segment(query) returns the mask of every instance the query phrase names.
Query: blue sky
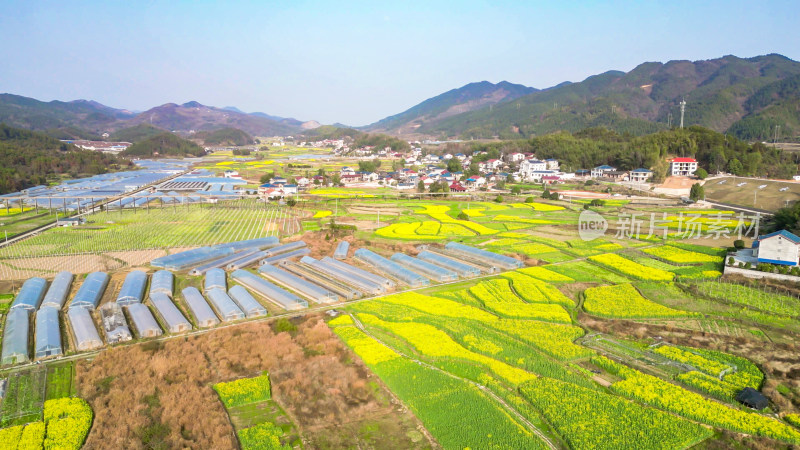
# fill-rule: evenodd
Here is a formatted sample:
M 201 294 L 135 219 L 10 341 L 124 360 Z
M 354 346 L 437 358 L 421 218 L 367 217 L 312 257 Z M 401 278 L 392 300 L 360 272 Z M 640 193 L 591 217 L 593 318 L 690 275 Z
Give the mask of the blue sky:
M 728 54 L 747 57 L 776 52 L 800 60 L 800 39 L 796 33 L 797 4 L 791 1 L 736 2 L 704 1 L 593 1 L 573 2 L 497 1 L 311 2 L 307 1 L 147 2 L 0 1 L 0 90 L 43 100 L 93 99 L 113 107 L 142 110 L 168 102 L 182 103 L 193 100 L 212 106 L 235 106 L 247 112 L 258 111 L 305 120 L 363 125 L 402 111 L 427 98 L 474 81 L 507 81 L 543 88 L 614 69 L 626 71 L 645 61 L 710 59 Z

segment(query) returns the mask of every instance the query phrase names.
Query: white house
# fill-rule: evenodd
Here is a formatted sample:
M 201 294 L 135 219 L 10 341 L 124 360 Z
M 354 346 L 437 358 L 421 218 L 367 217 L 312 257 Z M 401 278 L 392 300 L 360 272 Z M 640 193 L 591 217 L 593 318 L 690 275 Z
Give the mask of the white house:
M 526 156 L 522 153 L 516 152 L 515 153 L 511 153 L 509 156 L 509 161 L 512 162 L 519 162 L 524 160 Z
M 532 177 L 533 172 L 543 171 L 547 170 L 547 163 L 543 161 L 535 160 L 523 160 L 519 166 L 519 172 L 523 178 L 527 179 Z
M 355 174 L 355 170 L 351 167 L 345 166 L 340 169 L 340 175 L 353 175 Z
M 698 162 L 694 158 L 682 157 L 672 158 L 670 167 L 672 176 L 692 176 L 696 171 L 698 167 Z
M 591 178 L 598 178 L 605 177 L 608 172 L 612 172 L 617 170 L 616 168 L 608 165 L 603 165 L 595 167 L 591 170 Z
M 754 256 L 756 256 L 759 263 L 764 263 L 794 266 L 798 265 L 798 258 L 800 255 L 800 238 L 792 233 L 785 230 L 782 230 L 761 236 L 753 242 Z
M 558 170 L 559 168 L 559 161 L 555 159 L 550 158 L 545 160 L 547 167 L 548 170 Z
M 633 170 L 629 172 L 630 181 L 638 183 L 645 182 L 652 176 L 652 172 L 648 169 L 644 168 L 638 168 Z

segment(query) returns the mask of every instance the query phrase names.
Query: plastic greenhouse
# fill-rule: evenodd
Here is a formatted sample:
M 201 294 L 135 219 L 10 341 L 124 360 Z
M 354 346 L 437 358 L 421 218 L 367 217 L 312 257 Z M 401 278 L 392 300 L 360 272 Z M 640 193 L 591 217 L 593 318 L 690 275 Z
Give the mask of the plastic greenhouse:
M 174 334 L 184 332 L 191 330 L 191 325 L 181 312 L 167 295 L 160 293 L 153 293 L 149 298 L 158 314 L 167 327 L 167 331 Z
M 386 293 L 385 287 L 372 281 L 355 274 L 348 272 L 326 263 L 307 256 L 305 256 L 299 261 L 321 274 L 331 279 L 343 282 L 360 290 L 367 294 L 376 295 Z
M 346 241 L 341 241 L 337 246 L 334 252 L 333 257 L 337 260 L 342 260 L 346 259 L 350 247 L 350 243 Z
M 268 257 L 260 261 L 260 265 L 276 264 L 289 259 L 306 255 L 310 254 L 310 249 L 306 248 L 302 248 L 294 250 L 288 252 Z
M 306 243 L 301 240 L 280 245 L 272 248 L 266 251 L 268 256 L 274 256 L 282 253 L 286 253 L 295 250 L 306 247 Z
M 446 250 L 454 254 L 460 255 L 479 262 L 509 270 L 520 268 L 523 266 L 522 262 L 516 259 L 484 250 L 462 244 L 455 242 L 450 242 L 445 247 Z
M 131 272 L 126 276 L 116 300 L 122 307 L 133 303 L 142 303 L 147 282 L 147 276 L 146 272 L 140 270 L 136 270 Z
M 171 271 L 164 270 L 159 270 L 154 273 L 151 278 L 149 293 L 151 296 L 155 293 L 161 293 L 166 295 L 171 298 L 173 294 L 174 277 Z
M 47 306 L 55 307 L 59 309 L 63 306 L 70 291 L 70 290 L 74 276 L 70 271 L 60 271 L 54 278 L 42 301 L 40 308 Z
M 86 277 L 70 303 L 70 308 L 81 307 L 91 309 L 96 308 L 106 289 L 110 278 L 108 274 L 103 272 L 93 272 L 86 276 Z
M 207 297 L 219 316 L 226 322 L 236 320 L 243 319 L 245 315 L 241 308 L 229 297 L 225 290 L 219 288 L 215 288 L 205 292 Z
M 132 303 L 127 306 L 128 313 L 131 319 L 133 327 L 140 338 L 156 337 L 162 335 L 162 331 L 150 310 L 147 306 L 141 303 Z
M 96 349 L 102 347 L 103 343 L 99 335 L 91 316 L 90 310 L 83 308 L 71 308 L 67 313 L 68 318 L 71 325 L 76 346 L 79 351 L 87 351 Z
M 132 340 L 132 335 L 124 316 L 122 308 L 120 305 L 114 302 L 108 302 L 101 306 L 99 309 L 103 330 L 105 334 L 107 342 L 111 344 Z
M 256 263 L 259 261 L 268 257 L 267 251 L 260 251 L 244 256 L 242 256 L 231 262 L 226 265 L 225 268 L 227 270 L 234 270 L 246 267 Z
M 420 287 L 430 284 L 428 279 L 396 263 L 365 248 L 359 248 L 354 252 L 354 257 L 363 262 L 370 265 L 399 280 L 407 284 L 412 287 Z
M 63 353 L 58 313 L 59 313 L 59 308 L 51 306 L 43 306 L 36 312 L 35 319 L 35 343 L 34 347 L 35 351 L 34 355 L 35 359 L 39 359 L 54 356 L 62 355 Z
M 182 290 L 182 295 L 194 317 L 198 327 L 203 328 L 213 327 L 220 322 L 210 306 L 203 297 L 199 290 L 193 287 L 188 287 Z
M 256 238 L 252 239 L 237 241 L 215 245 L 214 248 L 230 248 L 236 251 L 247 249 L 262 249 L 274 247 L 279 244 L 279 239 L 273 235 L 268 237 Z
M 430 251 L 424 250 L 417 255 L 417 259 L 428 262 L 455 272 L 462 277 L 471 277 L 480 275 L 481 271 L 476 267 L 446 256 L 436 253 Z
M 199 276 L 204 274 L 208 271 L 215 268 L 223 268 L 237 261 L 250 256 L 256 253 L 262 253 L 261 251 L 255 250 L 241 250 L 236 253 L 205 263 L 190 270 L 189 274 L 193 276 Z
M 386 289 L 390 289 L 396 286 L 395 282 L 387 278 L 352 265 L 326 256 L 321 259 L 323 263 L 346 271 L 354 274 L 378 284 L 383 285 Z
M 172 270 L 179 271 L 216 259 L 232 254 L 235 251 L 231 248 L 223 247 L 216 248 L 208 247 L 200 247 L 194 249 L 157 258 L 151 261 L 151 266 Z
M 279 306 L 289 310 L 296 310 L 308 307 L 308 302 L 289 292 L 249 272 L 240 269 L 233 272 L 231 275 L 233 279 L 266 298 Z
M 455 272 L 436 265 L 410 256 L 402 253 L 396 253 L 392 255 L 391 260 L 398 263 L 431 279 L 440 282 L 444 282 L 453 281 L 458 279 L 458 274 Z
M 9 311 L 6 317 L 5 329 L 3 338 L 2 349 L 2 356 L 1 360 L 2 364 L 14 364 L 26 362 L 30 360 L 28 345 L 30 321 L 29 310 L 22 308 L 14 308 Z
M 219 268 L 213 268 L 215 269 L 208 270 L 205 275 L 204 288 L 205 291 L 208 291 L 212 289 L 220 289 L 224 290 L 227 289 L 226 273 L 223 269 Z
M 47 283 L 44 278 L 37 277 L 29 279 L 24 282 L 20 290 L 12 303 L 10 309 L 21 308 L 31 311 L 38 308 L 45 294 L 45 290 Z
M 229 297 L 242 309 L 248 318 L 253 317 L 263 316 L 267 315 L 267 311 L 251 294 L 244 287 L 237 285 L 231 287 L 228 292 Z
M 309 298 L 319 303 L 331 303 L 337 301 L 338 297 L 335 293 L 294 275 L 270 265 L 264 265 L 259 268 L 259 272 L 264 276 L 272 281 L 284 286 Z
M 318 273 L 306 266 L 302 266 L 298 264 L 289 262 L 282 264 L 282 268 L 292 273 L 315 283 L 339 295 L 348 300 L 350 300 L 361 297 L 363 294 L 359 291 L 337 280 L 333 280 Z

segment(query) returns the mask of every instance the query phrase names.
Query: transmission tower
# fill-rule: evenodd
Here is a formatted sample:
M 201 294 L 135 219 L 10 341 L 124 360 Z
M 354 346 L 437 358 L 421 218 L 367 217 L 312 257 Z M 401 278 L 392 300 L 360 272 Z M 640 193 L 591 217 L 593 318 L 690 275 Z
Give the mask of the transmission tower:
M 684 116 L 686 103 L 684 98 L 680 103 L 681 118 L 680 119 L 680 128 L 683 129 L 684 127 Z

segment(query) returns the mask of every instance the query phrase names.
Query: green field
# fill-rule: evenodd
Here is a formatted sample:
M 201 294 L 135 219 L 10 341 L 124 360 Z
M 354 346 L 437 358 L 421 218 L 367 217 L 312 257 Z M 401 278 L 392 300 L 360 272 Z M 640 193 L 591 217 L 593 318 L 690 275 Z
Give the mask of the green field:
M 707 200 L 745 207 L 753 207 L 770 211 L 776 210 L 800 200 L 800 182 L 788 182 L 760 179 L 755 179 L 735 177 L 723 177 L 706 181 L 704 187 Z M 747 183 L 740 186 L 741 183 Z
M 47 370 L 43 368 L 37 368 L 9 374 L 6 393 L 0 406 L 0 427 L 14 426 L 37 421 L 42 419 L 42 411 L 47 385 Z

